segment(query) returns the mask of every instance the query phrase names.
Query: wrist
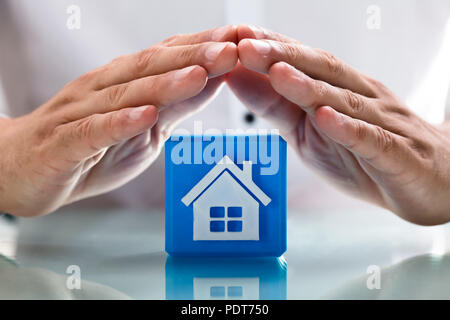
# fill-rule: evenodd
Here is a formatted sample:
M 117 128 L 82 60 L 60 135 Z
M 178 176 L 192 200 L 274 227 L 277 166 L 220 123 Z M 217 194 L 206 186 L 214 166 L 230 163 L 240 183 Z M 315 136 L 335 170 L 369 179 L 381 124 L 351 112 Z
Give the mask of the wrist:
M 4 113 L 0 113 L 0 127 L 2 128 L 2 132 L 0 132 L 0 150 L 6 150 L 4 154 L 0 159 L 0 217 L 6 214 L 10 214 L 9 207 L 11 196 L 12 195 L 8 195 L 8 191 L 10 191 L 8 187 L 10 179 L 9 169 L 11 168 L 11 150 L 8 150 L 7 145 L 11 142 L 11 136 L 8 129 L 11 127 L 10 123 L 13 119 Z

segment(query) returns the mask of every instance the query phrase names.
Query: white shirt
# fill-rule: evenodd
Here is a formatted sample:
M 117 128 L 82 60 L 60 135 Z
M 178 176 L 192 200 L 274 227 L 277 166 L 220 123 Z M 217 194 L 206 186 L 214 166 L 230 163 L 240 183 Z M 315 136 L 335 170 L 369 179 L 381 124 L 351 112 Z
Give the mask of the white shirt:
M 306 44 L 327 50 L 361 71 L 383 82 L 417 113 L 429 122 L 438 123 L 444 119 L 450 82 L 450 0 L 375 0 L 371 1 L 343 0 L 294 1 L 290 0 L 264 1 L 252 0 L 247 1 L 173 0 L 159 1 L 137 0 L 130 1 L 112 0 L 60 0 L 1 0 L 0 5 L 0 77 L 4 93 L 0 95 L 0 113 L 16 116 L 29 112 L 46 101 L 61 89 L 64 84 L 120 55 L 141 50 L 174 34 L 195 32 L 229 23 L 247 23 L 258 24 L 295 38 Z M 163 162 L 161 156 L 149 170 L 128 185 L 107 195 L 83 202 L 87 205 L 100 203 L 129 206 L 145 206 L 163 203 Z M 348 201 L 310 173 L 291 151 L 289 156 L 288 195 L 289 203 L 306 207 L 324 204 L 324 197 L 329 206 Z M 179 126 L 192 130 L 193 120 L 204 120 L 204 126 L 222 129 L 250 126 L 244 121 L 246 110 L 226 89 L 210 106 Z M 81 8 L 81 29 L 69 30 L 66 25 L 69 15 L 67 10 L 71 4 Z M 252 126 L 268 126 L 259 118 Z

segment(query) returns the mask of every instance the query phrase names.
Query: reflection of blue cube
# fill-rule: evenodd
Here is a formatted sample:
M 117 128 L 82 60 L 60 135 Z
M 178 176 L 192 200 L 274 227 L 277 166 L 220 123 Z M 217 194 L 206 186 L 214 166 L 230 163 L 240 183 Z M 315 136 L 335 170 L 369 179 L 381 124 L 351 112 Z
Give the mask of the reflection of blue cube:
M 166 179 L 166 250 L 169 254 L 177 256 L 268 256 L 279 257 L 286 249 L 286 142 L 278 135 L 264 135 L 237 136 L 227 135 L 205 136 L 173 136 L 167 141 L 165 151 Z
M 223 300 L 227 299 L 262 300 L 286 300 L 286 264 L 284 259 L 272 258 L 200 258 L 168 257 L 165 267 L 166 300 L 173 300 Z

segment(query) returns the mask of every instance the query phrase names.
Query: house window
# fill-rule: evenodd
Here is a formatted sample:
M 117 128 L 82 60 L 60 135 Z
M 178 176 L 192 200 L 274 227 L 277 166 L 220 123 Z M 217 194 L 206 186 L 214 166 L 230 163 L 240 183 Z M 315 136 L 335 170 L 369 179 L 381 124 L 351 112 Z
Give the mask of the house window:
M 242 232 L 243 217 L 242 214 L 242 207 L 219 207 L 210 207 L 210 232 Z
M 243 287 L 241 286 L 229 286 L 227 289 L 228 298 L 229 297 L 235 298 L 239 297 L 242 297 L 243 295 Z
M 220 299 L 229 298 L 234 298 L 234 299 L 243 297 L 243 287 L 241 286 L 227 286 L 229 287 L 221 286 L 213 286 L 211 287 L 210 288 L 210 297 L 215 298 L 222 298 Z
M 224 232 L 225 230 L 225 221 L 220 221 L 212 220 L 214 221 L 210 221 L 210 231 L 213 232 Z
M 228 207 L 228 217 L 233 218 L 242 218 L 242 207 Z
M 221 298 L 225 297 L 225 287 L 223 286 L 214 286 L 210 287 L 210 296 L 216 298 Z
M 210 217 L 213 218 L 224 218 L 225 216 L 225 208 L 223 207 L 211 207 L 210 210 Z

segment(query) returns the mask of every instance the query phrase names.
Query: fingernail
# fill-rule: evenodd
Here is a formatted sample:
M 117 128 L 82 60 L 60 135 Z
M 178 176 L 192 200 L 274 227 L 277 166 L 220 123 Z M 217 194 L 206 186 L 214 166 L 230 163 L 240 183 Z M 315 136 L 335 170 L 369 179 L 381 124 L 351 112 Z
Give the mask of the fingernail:
M 256 40 L 249 40 L 256 51 L 262 55 L 268 55 L 271 50 L 272 46 L 266 41 Z
M 224 49 L 227 45 L 227 43 L 213 43 L 215 44 L 210 44 L 206 50 L 205 53 L 206 58 L 211 61 L 215 61 L 219 55 Z
M 214 41 L 218 41 L 222 40 L 225 35 L 229 30 L 230 26 L 227 25 L 219 28 L 213 31 L 211 38 Z
M 141 118 L 142 113 L 147 109 L 147 106 L 143 106 L 141 107 L 133 108 L 128 114 L 129 119 L 133 121 L 135 121 Z
M 189 67 L 188 67 L 178 70 L 174 72 L 174 79 L 179 80 L 185 78 L 195 67 L 196 66 L 191 66 Z

